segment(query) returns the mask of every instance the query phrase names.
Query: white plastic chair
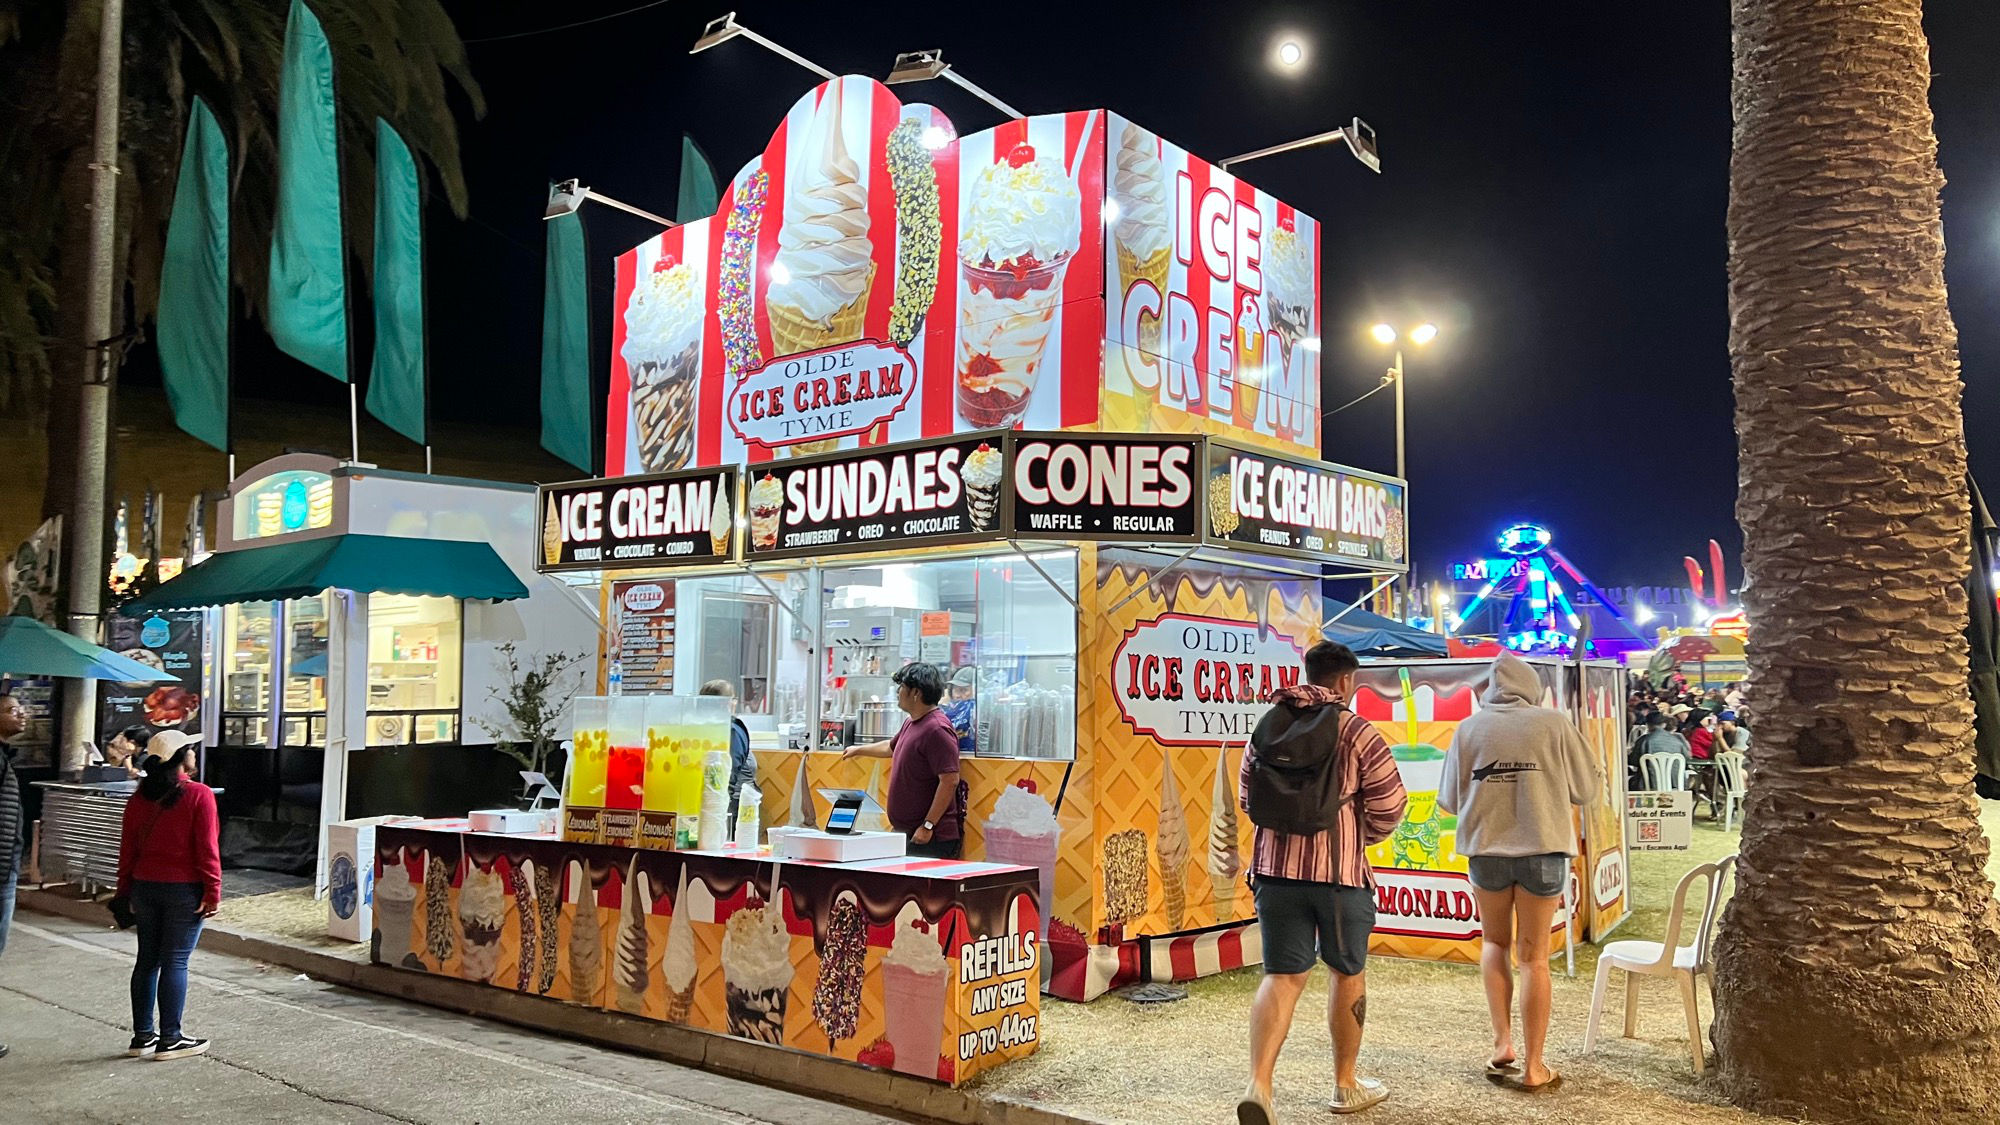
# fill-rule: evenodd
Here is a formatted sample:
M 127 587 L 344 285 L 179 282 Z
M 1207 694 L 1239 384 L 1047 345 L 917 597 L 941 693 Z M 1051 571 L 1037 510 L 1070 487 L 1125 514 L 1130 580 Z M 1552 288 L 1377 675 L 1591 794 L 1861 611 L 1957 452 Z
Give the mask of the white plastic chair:
M 1715 759 L 1720 785 L 1720 792 L 1725 832 L 1732 829 L 1735 817 L 1742 808 L 1746 793 L 1747 759 L 1742 751 L 1728 751 L 1717 755 Z
M 1705 1072 L 1705 1056 L 1695 982 L 1706 975 L 1713 990 L 1711 943 L 1713 926 L 1737 858 L 1733 854 L 1713 864 L 1701 864 L 1683 875 L 1676 889 L 1663 942 L 1632 940 L 1611 942 L 1601 949 L 1584 1044 L 1586 1055 L 1593 1050 L 1598 1036 L 1610 974 L 1615 968 L 1626 973 L 1624 1037 L 1636 1038 L 1638 1013 L 1637 975 L 1668 977 L 1678 982 L 1688 1026 L 1691 1056 L 1697 1077 Z M 1704 878 L 1708 885 L 1694 941 L 1689 945 L 1679 945 L 1690 888 Z
M 1641 761 L 1641 774 L 1647 789 L 1651 791 L 1680 791 L 1687 789 L 1688 766 L 1687 759 L 1680 754 L 1668 752 L 1642 754 Z

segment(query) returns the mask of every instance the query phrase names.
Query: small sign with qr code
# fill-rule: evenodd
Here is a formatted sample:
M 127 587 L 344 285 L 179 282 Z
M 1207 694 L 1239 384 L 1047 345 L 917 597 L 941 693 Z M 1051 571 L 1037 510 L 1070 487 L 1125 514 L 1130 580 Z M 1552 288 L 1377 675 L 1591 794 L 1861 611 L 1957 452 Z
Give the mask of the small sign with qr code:
M 1627 794 L 1627 828 L 1628 844 L 1632 849 L 1645 851 L 1686 850 L 1691 846 L 1693 811 L 1693 795 L 1685 791 L 1634 791 Z

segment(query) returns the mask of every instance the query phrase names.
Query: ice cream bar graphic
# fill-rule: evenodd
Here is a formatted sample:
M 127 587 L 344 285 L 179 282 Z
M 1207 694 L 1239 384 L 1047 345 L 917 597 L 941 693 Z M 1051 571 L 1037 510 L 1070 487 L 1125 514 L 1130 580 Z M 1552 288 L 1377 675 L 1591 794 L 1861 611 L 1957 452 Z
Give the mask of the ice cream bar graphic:
M 1439 693 L 1430 683 L 1416 686 L 1410 697 L 1414 702 L 1417 722 L 1453 722 L 1465 720 L 1477 709 L 1477 695 L 1472 686 L 1462 685 Z M 1403 723 L 1407 720 L 1406 700 L 1383 694 L 1370 687 L 1357 688 L 1353 702 L 1353 710 L 1359 716 L 1370 721 Z

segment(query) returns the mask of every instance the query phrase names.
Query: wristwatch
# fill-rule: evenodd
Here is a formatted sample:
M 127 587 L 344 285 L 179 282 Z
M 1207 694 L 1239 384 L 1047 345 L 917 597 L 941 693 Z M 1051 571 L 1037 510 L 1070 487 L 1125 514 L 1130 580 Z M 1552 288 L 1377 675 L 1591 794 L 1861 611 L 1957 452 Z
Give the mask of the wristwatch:
M 934 831 L 935 825 L 931 820 L 926 820 L 921 824 L 921 829 L 927 831 Z

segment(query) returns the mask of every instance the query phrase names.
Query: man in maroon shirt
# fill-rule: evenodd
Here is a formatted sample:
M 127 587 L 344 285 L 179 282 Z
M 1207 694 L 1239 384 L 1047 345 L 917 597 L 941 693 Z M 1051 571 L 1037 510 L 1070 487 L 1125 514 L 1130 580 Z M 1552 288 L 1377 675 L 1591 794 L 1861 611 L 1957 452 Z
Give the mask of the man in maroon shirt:
M 959 740 L 950 720 L 938 706 L 945 690 L 945 675 L 934 665 L 916 661 L 901 668 L 891 678 L 898 688 L 898 705 L 910 718 L 892 739 L 850 747 L 842 757 L 891 758 L 886 814 L 891 827 L 909 837 L 908 854 L 932 858 L 959 858 L 966 807 L 960 789 Z

